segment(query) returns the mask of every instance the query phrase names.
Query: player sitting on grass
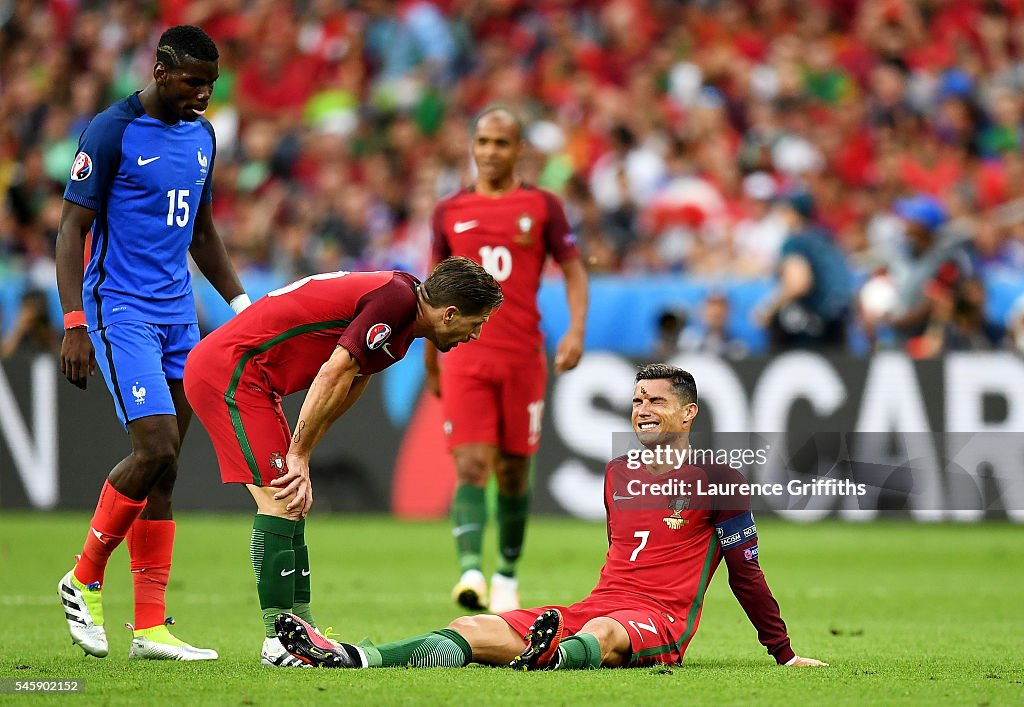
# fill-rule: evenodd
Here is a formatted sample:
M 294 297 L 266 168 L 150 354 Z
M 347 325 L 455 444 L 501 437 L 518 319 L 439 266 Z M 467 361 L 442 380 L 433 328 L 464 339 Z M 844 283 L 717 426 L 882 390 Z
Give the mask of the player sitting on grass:
M 459 667 L 475 662 L 527 670 L 641 666 L 658 663 L 679 664 L 699 622 L 704 594 L 723 556 L 729 569 L 729 585 L 756 629 L 759 640 L 780 665 L 821 666 L 824 662 L 795 655 L 777 605 L 759 567 L 757 537 L 748 497 L 737 496 L 711 504 L 684 494 L 672 496 L 637 494 L 643 483 L 676 483 L 675 488 L 696 488 L 696 480 L 741 483 L 744 478 L 729 468 L 702 469 L 691 465 L 642 465 L 628 455 L 612 460 L 606 467 L 604 498 L 607 510 L 609 547 L 597 586 L 586 599 L 573 605 L 516 610 L 495 615 L 461 616 L 444 629 L 376 647 L 366 643 L 333 645 L 319 639 L 302 618 L 286 613 L 276 619 L 277 634 L 287 651 L 308 664 L 327 667 Z M 667 448 L 677 453 L 689 448 L 689 429 L 698 411 L 695 380 L 686 370 L 661 364 L 651 364 L 638 371 L 632 402 L 632 427 L 639 441 L 647 449 Z

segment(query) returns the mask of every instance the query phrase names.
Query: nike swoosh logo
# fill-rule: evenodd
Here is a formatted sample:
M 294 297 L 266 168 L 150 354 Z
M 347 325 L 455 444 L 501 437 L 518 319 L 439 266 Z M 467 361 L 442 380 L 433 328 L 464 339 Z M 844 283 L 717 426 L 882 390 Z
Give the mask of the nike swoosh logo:
M 104 538 L 103 534 L 91 527 L 90 528 L 91 531 L 100 542 L 106 545 L 108 541 Z
M 457 538 L 466 533 L 471 531 L 480 529 L 480 524 L 474 523 L 470 523 L 453 528 L 452 532 L 453 536 Z
M 285 577 L 295 573 L 296 569 L 286 570 L 282 569 L 280 573 L 282 577 Z
M 156 160 L 160 159 L 160 156 L 156 156 L 148 159 L 143 159 L 141 155 L 138 156 L 137 164 L 140 166 L 144 166 Z
M 621 496 L 616 493 L 618 492 L 613 492 L 613 499 L 614 501 L 625 500 L 631 500 L 636 497 L 632 496 Z
M 310 575 L 312 573 L 308 570 L 301 570 L 301 576 L 306 577 Z
M 479 220 L 470 220 L 472 221 L 455 222 L 453 229 L 456 234 L 460 234 L 474 228 L 479 224 Z
M 394 355 L 390 352 L 389 348 L 390 342 L 386 342 L 388 343 L 383 344 L 382 349 L 386 354 L 394 360 L 397 360 Z

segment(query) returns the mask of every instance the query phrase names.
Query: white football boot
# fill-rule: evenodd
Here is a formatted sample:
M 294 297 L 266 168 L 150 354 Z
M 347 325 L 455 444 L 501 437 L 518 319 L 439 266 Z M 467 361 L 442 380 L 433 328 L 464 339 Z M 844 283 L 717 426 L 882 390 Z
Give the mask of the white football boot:
M 135 630 L 131 624 L 124 625 L 133 631 L 133 638 L 129 653 L 129 659 L 135 659 L 190 661 L 215 660 L 219 657 L 217 652 L 212 649 L 198 648 L 182 641 L 171 634 L 167 627 L 174 624 L 173 618 L 168 618 L 165 623 L 154 627 L 142 630 Z
M 476 569 L 471 569 L 464 572 L 452 591 L 453 602 L 470 611 L 486 611 L 487 607 L 485 603 L 487 594 L 486 581 L 481 571 Z
M 102 658 L 108 655 L 109 648 L 104 626 L 100 583 L 83 585 L 74 577 L 72 569 L 61 579 L 58 586 L 58 595 L 61 600 L 73 644 L 79 645 L 87 654 Z
M 520 609 L 520 602 L 517 579 L 508 577 L 497 573 L 492 576 L 490 589 L 489 606 L 489 612 L 496 614 Z
M 264 640 L 261 653 L 261 665 L 269 667 L 297 667 L 308 668 L 313 666 L 295 657 L 286 650 L 277 636 L 273 637 L 266 637 Z

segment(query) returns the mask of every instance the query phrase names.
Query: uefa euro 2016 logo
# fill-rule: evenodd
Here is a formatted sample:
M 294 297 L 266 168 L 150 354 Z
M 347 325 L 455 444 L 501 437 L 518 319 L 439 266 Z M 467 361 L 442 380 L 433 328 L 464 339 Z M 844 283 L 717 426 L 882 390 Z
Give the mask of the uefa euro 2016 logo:
M 74 181 L 82 181 L 86 179 L 92 174 L 93 168 L 93 162 L 91 157 L 85 152 L 79 152 L 76 157 L 72 166 L 70 175 L 70 179 Z
M 391 333 L 391 327 L 384 323 L 378 323 L 369 328 L 367 333 L 366 340 L 367 347 L 371 350 L 376 350 L 387 340 Z

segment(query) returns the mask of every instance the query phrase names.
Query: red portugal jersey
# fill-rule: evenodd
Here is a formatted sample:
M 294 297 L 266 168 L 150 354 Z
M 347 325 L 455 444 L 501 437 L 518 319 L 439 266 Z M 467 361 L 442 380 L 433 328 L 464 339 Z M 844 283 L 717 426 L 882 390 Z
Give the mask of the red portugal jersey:
M 523 185 L 500 197 L 485 197 L 468 188 L 439 203 L 433 216 L 433 256 L 436 263 L 450 256 L 463 256 L 478 262 L 500 283 L 505 300 L 485 324 L 479 341 L 471 347 L 462 347 L 445 355 L 445 361 L 470 360 L 492 357 L 495 352 L 514 355 L 536 352 L 543 344 L 539 326 L 540 318 L 536 300 L 546 256 L 550 254 L 560 263 L 579 257 L 575 241 L 560 203 L 554 195 L 542 189 Z
M 360 273 L 336 272 L 310 276 L 268 294 L 203 339 L 195 350 L 205 352 L 197 360 L 210 361 L 211 354 L 237 377 L 258 382 L 281 396 L 306 389 L 339 344 L 359 363 L 361 375 L 377 373 L 403 358 L 412 342 L 412 328 L 417 315 L 418 281 L 407 273 L 394 271 Z M 224 371 L 196 370 L 197 374 L 209 379 L 222 377 Z
M 758 564 L 757 536 L 748 497 L 739 495 L 710 501 L 707 495 L 698 495 L 698 480 L 706 490 L 710 482 L 746 482 L 741 475 L 727 468 L 706 470 L 689 465 L 656 477 L 644 466 L 629 470 L 626 457 L 620 457 L 607 464 L 604 491 L 609 547 L 599 580 L 587 601 L 627 606 L 638 605 L 666 615 L 692 635 L 698 625 L 704 595 L 723 555 L 728 565 L 730 585 L 758 632 L 759 638 L 777 660 L 784 662 L 792 657 L 785 625 Z M 685 482 L 672 487 L 672 494 L 660 493 L 672 482 Z M 651 491 L 651 485 L 658 486 L 658 492 Z

